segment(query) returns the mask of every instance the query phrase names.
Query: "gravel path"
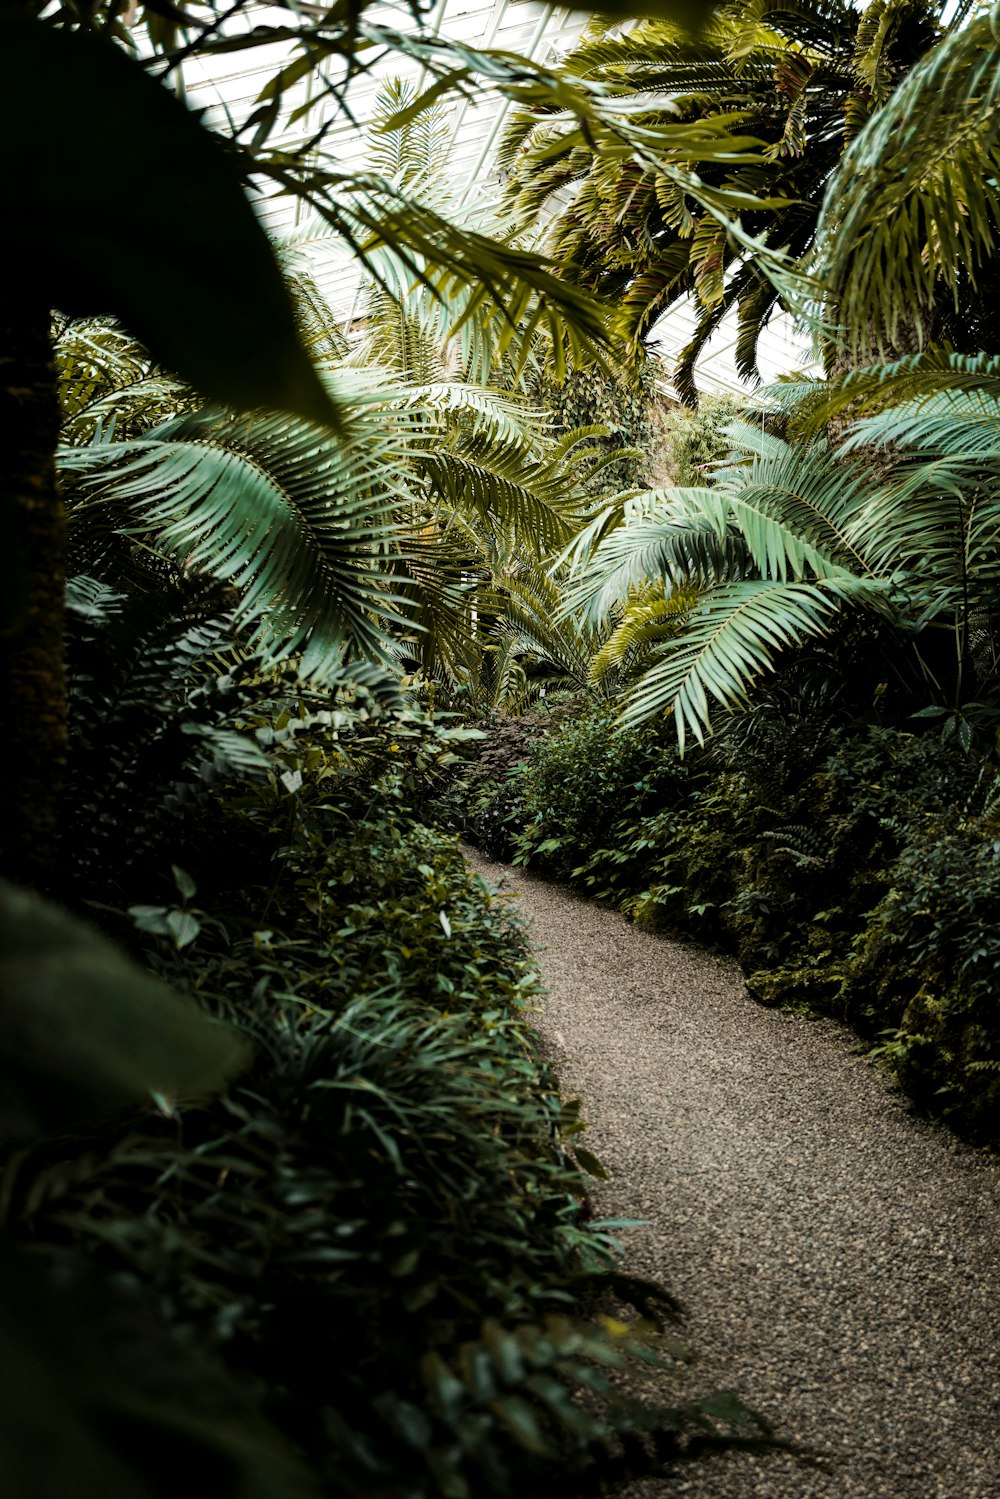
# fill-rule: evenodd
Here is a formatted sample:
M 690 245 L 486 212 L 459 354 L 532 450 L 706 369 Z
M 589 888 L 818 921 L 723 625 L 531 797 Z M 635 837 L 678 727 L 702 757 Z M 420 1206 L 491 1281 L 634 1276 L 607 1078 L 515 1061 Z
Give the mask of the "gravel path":
M 617 915 L 554 885 L 467 851 L 468 862 L 485 879 L 518 897 L 514 905 L 527 918 L 549 996 L 538 1025 L 568 1096 L 580 1095 L 591 1126 L 586 1140 L 612 1175 L 594 1195 L 601 1214 L 647 1218 L 650 1225 L 628 1236 L 626 1268 L 665 1282 L 686 1307 L 685 1333 L 698 1355 L 695 1390 L 734 1389 L 790 1436 L 834 1454 L 830 1472 L 818 1473 L 781 1456 L 764 1460 L 736 1454 L 631 1489 L 630 1499 L 685 1495 L 692 1499 L 1000 1499 L 1000 1162 L 958 1147 L 946 1131 L 910 1117 L 877 1071 L 851 1052 L 852 1038 L 840 1026 L 763 1009 L 749 999 L 735 967 L 697 949 L 638 931 Z

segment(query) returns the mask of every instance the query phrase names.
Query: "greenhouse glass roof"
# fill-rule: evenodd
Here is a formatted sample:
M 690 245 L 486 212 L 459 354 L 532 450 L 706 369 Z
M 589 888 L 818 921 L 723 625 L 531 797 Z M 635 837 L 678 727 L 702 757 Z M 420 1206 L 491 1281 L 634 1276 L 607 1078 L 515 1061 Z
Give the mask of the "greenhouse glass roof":
M 325 126 L 324 150 L 348 173 L 365 170 L 370 149 L 370 121 L 387 84 L 396 78 L 418 88 L 428 81 L 420 62 L 387 49 L 351 79 L 344 93 L 354 123 L 335 108 L 327 86 L 340 62 L 328 63 L 285 94 L 284 103 L 293 121 L 284 140 L 296 144 Z M 479 48 L 496 48 L 551 66 L 573 47 L 587 19 L 586 14 L 536 0 L 439 0 L 429 23 L 431 33 Z M 501 183 L 495 164 L 495 148 L 511 103 L 501 94 L 485 87 L 473 97 L 446 97 L 439 111 L 451 181 L 458 185 L 457 204 L 463 219 L 485 218 L 499 199 Z M 276 192 L 258 202 L 259 215 L 272 236 L 307 255 L 316 282 L 347 333 L 358 311 L 362 274 L 358 263 L 302 200 Z M 254 111 L 260 92 L 285 59 L 280 48 L 267 46 L 207 59 L 194 58 L 184 62 L 184 85 L 190 103 L 239 123 Z M 787 318 L 775 318 L 760 343 L 760 365 L 765 380 L 810 364 L 809 347 Z M 705 392 L 745 390 L 733 359 L 736 335 L 733 319 L 722 324 L 698 365 L 698 387 Z M 692 335 L 693 313 L 680 303 L 657 322 L 649 340 L 668 367 Z M 366 10 L 366 18 L 402 31 L 413 29 L 409 11 L 388 4 Z M 444 209 L 454 215 L 455 201 Z

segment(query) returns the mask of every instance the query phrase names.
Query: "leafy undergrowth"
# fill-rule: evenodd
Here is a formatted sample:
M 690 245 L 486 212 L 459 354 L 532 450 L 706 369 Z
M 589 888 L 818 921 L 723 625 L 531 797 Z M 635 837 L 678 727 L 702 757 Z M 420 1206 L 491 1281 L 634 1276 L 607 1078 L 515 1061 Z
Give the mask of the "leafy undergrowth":
M 446 828 L 457 815 L 452 766 L 468 735 L 452 723 L 382 704 L 374 677 L 320 701 L 291 677 L 265 676 L 235 645 L 224 603 L 189 580 L 172 603 L 84 590 L 74 651 L 77 739 L 69 778 L 82 815 L 63 852 L 67 888 L 118 944 L 56 909 L 11 893 L 0 912 L 20 936 L 0 970 L 9 1025 L 0 1047 L 4 1140 L 0 1205 L 6 1272 L 0 1314 L 24 1380 L 6 1399 L 0 1462 L 25 1499 L 61 1492 L 153 1499 L 192 1482 L 241 1499 L 287 1499 L 314 1493 L 406 1499 L 595 1493 L 721 1446 L 774 1446 L 768 1427 L 730 1398 L 651 1406 L 626 1396 L 628 1365 L 655 1366 L 669 1392 L 671 1370 L 689 1354 L 666 1329 L 678 1312 L 668 1293 L 615 1271 L 615 1224 L 590 1221 L 586 1174 L 601 1169 L 580 1144 L 581 1121 L 536 1050 L 529 1021 L 540 990 L 520 932 L 463 864 L 454 835 L 418 820 L 432 810 Z M 68 1435 L 61 1446 L 36 1441 L 42 1409 Z M 629 1324 L 602 1313 L 606 1297 L 631 1310 Z
M 524 763 L 510 772 L 491 803 L 519 862 L 535 864 L 617 906 L 638 922 L 735 951 L 752 992 L 761 1002 L 833 1014 L 856 1028 L 921 1109 L 942 1117 L 974 1141 L 996 1145 L 1000 1103 L 1000 1025 L 994 977 L 1000 964 L 1000 833 L 995 772 L 987 761 L 937 734 L 861 724 L 823 724 L 790 715 L 752 722 L 740 736 L 679 757 L 669 724 L 621 733 L 609 708 L 596 705 L 530 747 Z M 489 824 L 490 806 L 479 808 L 479 822 Z

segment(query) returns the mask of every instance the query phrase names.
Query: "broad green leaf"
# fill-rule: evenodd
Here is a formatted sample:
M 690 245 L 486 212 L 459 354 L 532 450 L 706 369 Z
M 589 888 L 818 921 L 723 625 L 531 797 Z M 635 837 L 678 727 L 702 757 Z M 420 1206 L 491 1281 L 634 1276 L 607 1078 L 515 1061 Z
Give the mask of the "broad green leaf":
M 177 948 L 181 949 L 190 944 L 198 935 L 200 931 L 200 924 L 190 912 L 178 910 L 171 910 L 166 917 L 166 924 Z
M 197 891 L 197 887 L 191 876 L 184 870 L 176 865 L 172 865 L 172 871 L 174 878 L 175 884 L 183 900 L 187 901 L 193 898 Z
M 110 314 L 119 318 L 162 363 L 207 395 L 241 408 L 275 407 L 332 425 L 337 413 L 300 343 L 291 301 L 267 239 L 243 190 L 235 163 L 192 113 L 121 50 L 86 33 L 63 31 L 9 16 L 0 19 L 0 195 L 5 206 L 5 250 L 15 269 L 18 294 L 73 314 Z
M 147 1099 L 154 1091 L 169 1098 L 200 1095 L 218 1090 L 246 1061 L 247 1045 L 237 1034 L 213 1020 L 126 957 L 110 941 L 76 917 L 36 895 L 7 884 L 0 885 L 0 1135 L 20 1137 L 58 1127 L 94 1113 Z

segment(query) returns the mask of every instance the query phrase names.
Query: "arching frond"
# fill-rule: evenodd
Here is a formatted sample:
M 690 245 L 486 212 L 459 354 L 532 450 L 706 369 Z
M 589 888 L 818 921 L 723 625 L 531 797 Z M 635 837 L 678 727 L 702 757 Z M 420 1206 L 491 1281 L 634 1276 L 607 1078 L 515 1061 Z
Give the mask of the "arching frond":
M 888 362 L 851 369 L 839 378 L 822 379 L 799 376 L 783 377 L 765 393 L 767 399 L 776 403 L 787 414 L 789 436 L 808 439 L 818 435 L 832 422 L 848 418 L 855 422 L 869 415 L 912 402 L 916 410 L 922 402 L 934 402 L 948 392 L 979 391 L 1000 397 L 1000 357 L 991 354 L 963 355 L 949 349 L 932 348 Z
M 682 751 L 690 735 L 701 743 L 711 728 L 712 703 L 728 711 L 746 706 L 752 685 L 773 668 L 780 652 L 827 633 L 847 598 L 876 600 L 883 586 L 875 580 L 827 580 L 814 584 L 746 579 L 712 591 L 703 597 L 686 623 L 681 637 L 662 646 L 636 686 L 627 694 L 622 722 L 636 724 L 658 714 L 673 712 Z
M 639 21 L 625 35 L 599 36 L 592 31 L 562 65 L 563 76 L 601 89 L 603 97 L 584 120 L 571 109 L 525 107 L 510 121 L 501 157 L 510 178 L 511 220 L 517 225 L 548 224 L 547 246 L 568 279 L 603 292 L 617 303 L 615 330 L 632 340 L 644 337 L 657 317 L 680 298 L 690 296 L 696 319 L 693 337 L 679 361 L 674 381 L 685 400 L 695 400 L 695 366 L 712 333 L 732 306 L 738 310 L 740 372 L 755 378 L 757 340 L 780 304 L 806 312 L 810 291 L 801 278 L 801 261 L 813 245 L 821 199 L 847 142 L 943 30 L 939 5 L 918 0 L 871 0 L 862 8 L 843 0 L 764 4 L 759 0 L 734 0 L 716 10 L 696 39 L 652 19 Z
M 610 533 L 598 548 L 582 575 L 567 587 L 565 609 L 578 611 L 587 624 L 599 625 L 636 588 L 651 579 L 666 578 L 672 583 L 712 583 L 721 578 L 742 578 L 749 562 L 746 543 L 736 526 L 727 495 L 712 489 L 666 489 L 649 496 L 653 503 L 647 512 Z
M 990 361 L 997 365 L 997 375 L 991 378 L 990 385 L 968 388 L 939 389 L 911 399 L 854 422 L 842 445 L 844 452 L 868 447 L 917 449 L 982 465 L 1000 459 L 1000 361 Z
M 766 443 L 766 450 L 755 455 L 746 469 L 721 475 L 736 520 L 754 565 L 763 576 L 778 578 L 834 578 L 850 572 L 864 575 L 871 565 L 856 537 L 858 519 L 870 502 L 871 491 L 858 467 L 832 461 L 823 443 L 797 449 L 772 438 L 764 438 L 752 428 L 744 428 L 756 443 Z
M 234 585 L 241 594 L 241 614 L 252 623 L 256 639 L 273 652 L 304 651 L 303 673 L 322 672 L 352 648 L 375 659 L 384 657 L 390 642 L 381 619 L 403 622 L 386 560 L 401 540 L 391 507 L 412 498 L 403 445 L 381 417 L 364 422 L 356 411 L 351 439 L 333 445 L 322 429 L 265 415 L 241 418 L 203 411 L 154 430 L 145 440 L 69 450 L 62 457 L 62 470 L 79 494 L 96 503 L 129 504 L 138 530 L 155 534 L 159 545 L 183 563 Z
M 651 648 L 677 637 L 687 616 L 696 603 L 699 596 L 695 590 L 672 590 L 668 595 L 654 588 L 645 588 L 625 605 L 621 619 L 591 661 L 590 674 L 593 680 L 602 681 L 610 675 L 628 680 L 641 670 L 648 658 Z
M 1000 205 L 1000 55 L 993 12 L 988 9 L 952 33 L 922 60 L 855 140 L 830 185 L 817 231 L 816 269 L 829 287 L 847 354 L 906 347 L 930 337 L 934 310 L 944 291 L 957 298 L 963 272 L 974 278 L 985 259 L 996 252 Z
M 176 379 L 157 369 L 146 351 L 129 334 L 110 319 L 89 319 L 66 320 L 57 328 L 54 346 L 58 374 L 63 441 L 71 446 L 89 442 L 97 431 L 109 431 L 122 438 L 134 436 L 172 415 L 197 403 L 191 391 Z

